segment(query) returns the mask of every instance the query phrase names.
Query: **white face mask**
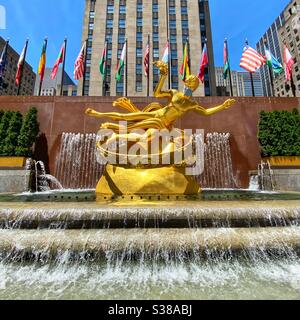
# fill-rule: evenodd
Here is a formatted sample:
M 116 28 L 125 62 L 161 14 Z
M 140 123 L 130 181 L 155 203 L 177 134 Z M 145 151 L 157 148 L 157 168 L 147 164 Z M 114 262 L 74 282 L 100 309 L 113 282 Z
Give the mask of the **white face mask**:
M 190 97 L 192 96 L 193 92 L 191 89 L 186 86 L 184 86 L 183 92 L 185 96 Z

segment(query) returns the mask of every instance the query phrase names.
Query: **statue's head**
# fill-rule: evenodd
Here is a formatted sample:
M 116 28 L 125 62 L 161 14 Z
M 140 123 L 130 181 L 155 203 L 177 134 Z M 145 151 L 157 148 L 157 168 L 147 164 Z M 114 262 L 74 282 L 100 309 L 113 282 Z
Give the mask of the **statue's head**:
M 200 82 L 197 76 L 193 75 L 191 75 L 187 77 L 184 83 L 185 83 L 185 87 L 192 91 L 193 93 L 199 86 Z

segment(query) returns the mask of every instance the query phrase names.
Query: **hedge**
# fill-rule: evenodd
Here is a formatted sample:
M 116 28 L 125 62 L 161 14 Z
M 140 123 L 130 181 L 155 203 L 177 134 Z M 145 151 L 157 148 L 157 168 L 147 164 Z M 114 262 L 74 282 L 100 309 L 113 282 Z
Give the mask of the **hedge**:
M 258 138 L 261 148 L 261 153 L 263 157 L 274 156 L 300 156 L 300 115 L 298 109 L 294 109 L 290 112 L 285 110 L 268 112 L 262 111 L 260 115 Z
M 27 157 L 32 156 L 32 148 L 37 136 L 39 132 L 39 125 L 37 121 L 37 112 L 36 108 L 32 107 L 28 112 L 24 118 L 20 112 L 10 111 L 0 111 L 0 156 L 23 156 Z

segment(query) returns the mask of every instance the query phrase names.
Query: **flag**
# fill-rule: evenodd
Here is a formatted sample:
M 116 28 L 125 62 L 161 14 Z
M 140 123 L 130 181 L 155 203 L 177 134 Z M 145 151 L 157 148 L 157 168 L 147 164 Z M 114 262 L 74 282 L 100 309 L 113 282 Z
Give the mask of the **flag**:
M 107 63 L 106 58 L 107 60 L 107 42 L 105 42 L 105 44 L 102 54 L 101 59 L 99 65 L 100 73 L 102 76 L 103 80 L 104 80 L 106 72 L 106 67 Z
M 181 68 L 180 73 L 182 76 L 182 80 L 185 81 L 188 76 L 190 76 L 189 56 L 188 49 L 188 42 L 186 42 L 184 50 L 183 61 Z
M 149 69 L 150 53 L 150 45 L 149 41 L 148 41 L 145 52 L 144 63 L 145 71 L 145 75 L 148 79 L 149 75 Z
M 166 47 L 165 47 L 163 56 L 162 60 L 163 62 L 168 64 L 169 62 L 169 41 L 167 41 Z
M 266 63 L 273 71 L 276 74 L 280 74 L 283 70 L 283 66 L 281 64 L 274 56 L 270 51 L 270 50 L 265 47 Z
M 292 57 L 292 56 L 290 52 L 286 46 L 285 44 L 284 47 L 284 61 L 285 71 L 286 81 L 290 81 L 292 78 L 292 69 L 295 62 Z
M 86 42 L 84 42 L 84 43 L 77 58 L 75 62 L 74 75 L 74 79 L 77 80 L 78 80 L 84 76 L 85 68 L 85 58 Z
M 27 41 L 23 49 L 18 62 L 17 67 L 17 71 L 15 81 L 16 85 L 19 86 L 21 81 L 22 71 L 25 61 L 25 59 L 27 47 L 28 42 Z
M 65 51 L 65 42 L 64 42 L 60 50 L 59 54 L 55 63 L 52 69 L 51 76 L 52 81 L 55 77 L 56 77 L 58 69 L 59 69 L 59 65 L 64 61 Z
M 40 77 L 40 80 L 43 81 L 45 69 L 46 63 L 46 52 L 47 44 L 47 40 L 45 39 L 42 49 L 42 51 L 39 63 L 38 69 L 38 73 Z
M 230 70 L 230 63 L 229 59 L 228 50 L 227 42 L 225 39 L 224 44 L 224 66 L 223 75 L 224 79 L 227 79 L 228 74 Z
M 2 51 L 0 58 L 0 84 L 3 80 L 3 78 L 6 65 L 7 61 L 7 50 L 9 42 L 10 41 L 6 41 L 6 43 Z
M 255 50 L 252 48 L 248 46 L 247 45 L 244 49 L 240 63 L 240 67 L 246 70 L 251 73 L 255 72 L 258 69 L 263 65 L 266 63 L 266 58 L 260 54 Z
M 207 47 L 205 43 L 203 50 L 201 58 L 199 72 L 198 77 L 202 82 L 202 83 L 204 82 L 205 70 L 205 68 L 208 66 L 209 60 L 208 61 Z
M 118 62 L 117 67 L 116 80 L 119 81 L 121 80 L 122 70 L 125 64 L 126 52 L 127 42 L 125 41 L 122 51 L 120 59 Z

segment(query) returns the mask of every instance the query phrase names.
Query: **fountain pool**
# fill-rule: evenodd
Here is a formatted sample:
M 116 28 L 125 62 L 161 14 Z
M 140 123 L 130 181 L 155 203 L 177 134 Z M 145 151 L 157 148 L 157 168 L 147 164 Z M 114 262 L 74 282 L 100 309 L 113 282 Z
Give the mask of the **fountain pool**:
M 225 201 L 207 200 L 157 201 L 145 199 L 132 203 L 131 199 L 98 203 L 94 201 L 85 201 L 85 197 L 94 193 L 90 190 L 81 193 L 73 191 L 73 196 L 78 196 L 78 203 L 72 199 L 58 199 L 60 194 L 72 194 L 71 190 L 41 193 L 42 199 L 50 194 L 57 196 L 57 202 L 31 201 L 0 202 L 0 299 L 177 299 L 300 299 L 300 200 L 228 200 L 228 193 L 233 194 L 233 190 L 225 191 Z M 206 190 L 207 194 L 216 195 L 216 190 Z

